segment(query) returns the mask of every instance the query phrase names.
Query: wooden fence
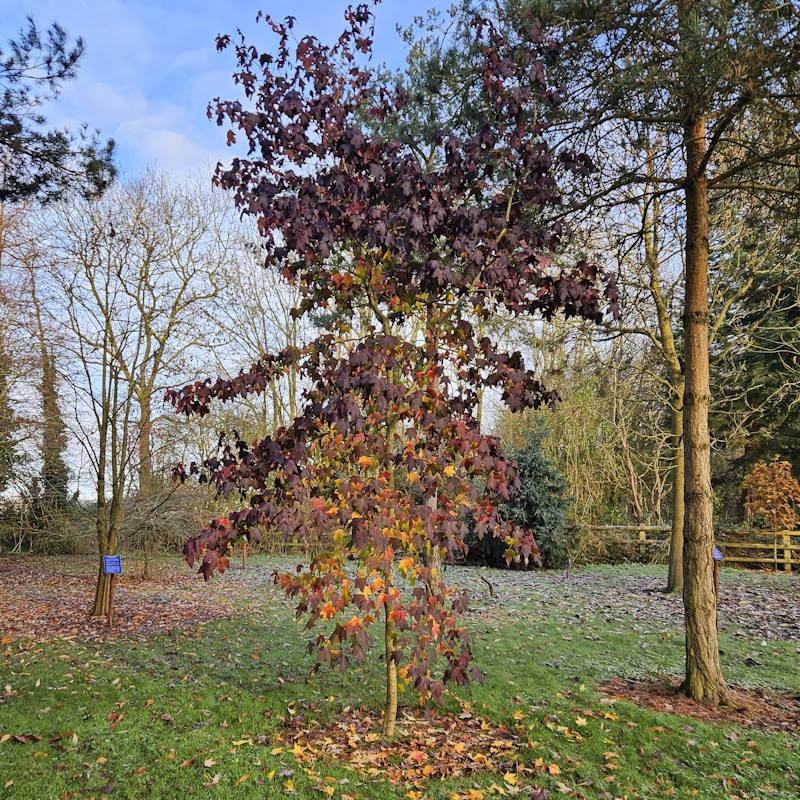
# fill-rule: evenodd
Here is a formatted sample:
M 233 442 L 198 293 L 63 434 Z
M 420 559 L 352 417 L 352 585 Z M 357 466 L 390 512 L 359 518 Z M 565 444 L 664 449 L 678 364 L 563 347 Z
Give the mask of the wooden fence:
M 723 553 L 725 566 L 739 565 L 786 571 L 800 570 L 800 531 L 777 531 L 726 529 L 717 529 L 715 536 L 715 544 Z M 604 525 L 587 527 L 603 542 L 609 560 L 665 561 L 668 554 L 670 530 L 669 526 Z M 264 543 L 253 549 L 257 552 L 297 556 L 307 561 L 313 549 L 307 543 L 275 536 L 266 538 Z
M 800 531 L 720 530 L 717 534 L 717 544 L 728 563 L 751 565 L 790 572 L 794 569 L 800 570 Z
M 785 571 L 800 570 L 800 531 L 775 531 L 736 529 L 718 529 L 715 535 L 715 543 L 722 553 L 727 565 L 746 565 Z M 589 526 L 589 530 L 598 534 L 604 543 L 625 549 L 634 556 L 652 558 L 668 551 L 670 528 L 666 526 L 623 526 Z

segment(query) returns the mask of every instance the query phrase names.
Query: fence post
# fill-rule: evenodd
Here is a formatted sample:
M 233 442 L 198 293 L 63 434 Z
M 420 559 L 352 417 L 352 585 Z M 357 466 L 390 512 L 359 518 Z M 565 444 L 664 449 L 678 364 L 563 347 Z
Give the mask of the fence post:
M 792 572 L 792 560 L 791 537 L 790 532 L 784 530 L 782 533 L 784 562 L 784 571 L 788 572 Z
M 644 544 L 646 539 L 646 532 L 643 530 L 638 530 L 638 538 L 640 543 L 639 547 L 639 551 L 640 555 L 644 554 L 646 551 L 646 545 Z

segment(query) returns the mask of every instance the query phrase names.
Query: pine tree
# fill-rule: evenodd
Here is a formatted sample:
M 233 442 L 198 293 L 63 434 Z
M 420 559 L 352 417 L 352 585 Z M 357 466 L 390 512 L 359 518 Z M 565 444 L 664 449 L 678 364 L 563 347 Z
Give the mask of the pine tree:
M 75 78 L 84 47 L 83 39 L 71 41 L 63 28 L 55 23 L 42 33 L 30 16 L 26 25 L 0 54 L 0 194 L 0 201 L 16 201 L 31 198 L 46 202 L 60 198 L 67 191 L 76 190 L 87 196 L 99 195 L 116 175 L 113 164 L 114 140 L 102 142 L 97 132 L 89 133 L 84 125 L 76 134 L 64 129 L 45 130 L 46 119 L 39 109 L 44 104 L 57 98 L 64 82 Z

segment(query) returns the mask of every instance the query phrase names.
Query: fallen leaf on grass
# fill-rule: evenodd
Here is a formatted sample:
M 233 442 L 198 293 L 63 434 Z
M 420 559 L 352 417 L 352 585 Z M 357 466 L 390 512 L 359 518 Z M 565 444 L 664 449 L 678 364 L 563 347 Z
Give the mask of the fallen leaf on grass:
M 23 744 L 33 743 L 41 741 L 42 737 L 34 734 L 3 734 L 0 738 L 0 744 L 4 744 L 12 739 L 17 742 Z

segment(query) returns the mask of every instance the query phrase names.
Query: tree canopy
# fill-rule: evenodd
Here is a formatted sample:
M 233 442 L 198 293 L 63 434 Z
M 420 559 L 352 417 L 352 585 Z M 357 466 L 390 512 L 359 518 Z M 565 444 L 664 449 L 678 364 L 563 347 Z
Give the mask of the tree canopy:
M 317 636 L 319 660 L 345 668 L 350 658 L 361 658 L 372 643 L 368 626 L 383 614 L 387 672 L 387 711 L 383 733 L 393 732 L 392 669 L 411 680 L 422 695 L 440 695 L 445 681 L 467 681 L 470 649 L 458 617 L 466 598 L 442 581 L 437 564 L 462 550 L 470 516 L 480 534 L 504 538 L 509 559 L 535 557 L 537 549 L 531 533 L 503 520 L 497 507 L 517 485 L 517 475 L 494 439 L 481 433 L 475 415 L 479 388 L 495 386 L 510 409 L 534 407 L 555 401 L 517 352 L 507 353 L 472 324 L 501 308 L 514 315 L 578 316 L 595 321 L 616 310 L 615 286 L 585 261 L 561 270 L 550 259 L 564 234 L 559 225 L 540 229 L 529 224 L 530 210 L 559 204 L 551 174 L 552 156 L 538 127 L 529 125 L 531 105 L 557 103 L 557 95 L 538 66 L 541 42 L 532 31 L 528 62 L 515 62 L 505 41 L 485 18 L 476 17 L 473 31 L 483 50 L 483 94 L 496 111 L 479 132 L 464 138 L 441 131 L 435 138 L 436 156 L 426 160 L 399 139 L 382 137 L 364 116 L 386 122 L 403 110 L 408 94 L 400 87 L 380 83 L 362 62 L 371 45 L 371 11 L 363 4 L 347 11 L 347 28 L 333 47 L 308 36 L 291 46 L 292 18 L 283 23 L 264 17 L 277 39 L 275 49 L 263 53 L 240 38 L 235 45 L 239 70 L 235 76 L 249 102 L 215 100 L 208 113 L 228 129 L 228 143 L 243 139 L 249 154 L 217 172 L 216 183 L 234 193 L 241 212 L 256 218 L 268 264 L 277 264 L 302 293 L 297 315 L 326 310 L 324 331 L 310 344 L 267 355 L 236 378 L 201 381 L 169 395 L 180 412 L 206 414 L 213 403 L 264 391 L 273 375 L 295 364 L 308 383 L 302 409 L 290 425 L 255 443 L 222 437 L 218 457 L 179 469 L 179 476 L 200 472 L 225 494 L 240 493 L 248 502 L 186 543 L 185 556 L 207 577 L 226 566 L 231 543 L 243 533 L 256 540 L 267 530 L 306 540 L 317 551 L 308 570 L 278 578 L 312 624 L 330 620 L 333 630 Z M 413 586 L 410 597 L 400 592 L 394 580 L 397 571 Z M 230 47 L 231 37 L 221 36 L 217 47 Z M 446 662 L 437 677 L 436 656 Z
M 64 83 L 75 78 L 85 47 L 82 38 L 71 40 L 63 28 L 55 22 L 43 32 L 29 16 L 26 25 L 0 54 L 0 201 L 17 201 L 29 198 L 45 201 L 57 200 L 66 190 L 76 190 L 88 197 L 102 193 L 117 172 L 113 164 L 114 140 L 101 141 L 98 131 L 90 132 L 85 125 L 75 132 L 64 129 L 49 129 L 41 107 L 57 98 Z

